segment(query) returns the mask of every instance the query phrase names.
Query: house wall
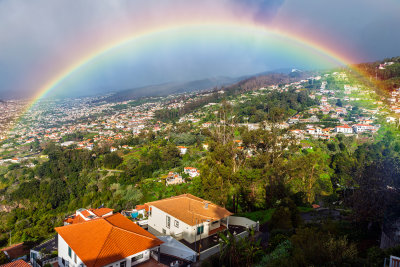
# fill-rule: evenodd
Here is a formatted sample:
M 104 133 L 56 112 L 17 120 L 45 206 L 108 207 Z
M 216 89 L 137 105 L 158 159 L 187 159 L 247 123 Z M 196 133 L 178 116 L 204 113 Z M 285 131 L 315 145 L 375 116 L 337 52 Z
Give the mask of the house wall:
M 163 235 L 169 235 L 174 236 L 178 239 L 182 238 L 191 243 L 195 242 L 195 240 L 199 240 L 200 236 L 203 238 L 208 236 L 210 228 L 210 223 L 206 222 L 203 223 L 204 227 L 204 231 L 202 235 L 197 235 L 197 227 L 203 224 L 199 224 L 195 226 L 191 226 L 181 221 L 159 209 L 157 207 L 151 206 L 152 211 L 149 215 L 148 221 L 149 231 L 150 232 L 156 235 L 160 233 Z M 166 221 L 166 216 L 171 216 L 171 221 L 170 228 L 167 228 L 166 224 L 167 220 Z M 179 226 L 177 228 L 175 225 L 175 220 L 178 221 Z M 152 232 L 152 228 L 158 232 Z
M 68 252 L 68 245 L 63 238 L 59 235 L 58 236 L 58 263 L 60 267 L 69 266 L 79 266 L 80 264 L 84 265 L 84 264 L 77 255 L 77 259 L 76 264 L 74 260 L 75 258 L 75 253 L 72 249 L 71 257 L 69 257 Z M 65 261 L 65 266 L 62 262 L 62 259 L 66 260 Z

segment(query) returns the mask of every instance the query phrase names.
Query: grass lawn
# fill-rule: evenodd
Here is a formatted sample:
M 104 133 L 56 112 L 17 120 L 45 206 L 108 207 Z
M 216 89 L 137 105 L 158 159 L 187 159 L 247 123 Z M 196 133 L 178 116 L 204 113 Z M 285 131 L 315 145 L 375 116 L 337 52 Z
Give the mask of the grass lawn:
M 249 212 L 237 214 L 237 216 L 240 216 L 245 217 L 252 220 L 256 222 L 259 221 L 261 225 L 267 222 L 271 219 L 272 215 L 275 210 L 275 208 L 272 208 L 267 210 L 262 210 L 251 212 Z

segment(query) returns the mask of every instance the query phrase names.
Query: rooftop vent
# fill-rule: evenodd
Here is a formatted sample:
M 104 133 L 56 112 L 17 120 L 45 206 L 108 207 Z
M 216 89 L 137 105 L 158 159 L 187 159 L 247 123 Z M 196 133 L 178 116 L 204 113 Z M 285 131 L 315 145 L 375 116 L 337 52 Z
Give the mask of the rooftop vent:
M 207 209 L 208 209 L 208 207 L 209 203 L 205 202 L 204 204 L 204 208 Z

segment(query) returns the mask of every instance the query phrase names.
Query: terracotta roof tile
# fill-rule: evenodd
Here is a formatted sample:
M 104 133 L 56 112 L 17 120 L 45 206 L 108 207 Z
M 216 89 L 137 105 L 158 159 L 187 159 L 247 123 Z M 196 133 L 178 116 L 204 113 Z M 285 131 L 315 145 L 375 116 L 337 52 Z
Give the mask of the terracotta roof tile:
M 85 222 L 56 228 L 56 230 L 83 262 L 89 267 L 103 266 L 109 264 L 145 250 L 151 248 L 158 246 L 163 242 L 122 215 L 118 213 L 106 217 L 100 218 Z
M 23 260 L 16 260 L 18 261 L 14 261 L 3 265 L 0 265 L 2 267 L 30 267 L 32 266 Z
M 92 215 L 88 210 L 84 210 L 80 212 L 83 216 L 87 218 L 91 215 Z
M 97 216 L 101 217 L 106 214 L 110 212 L 113 212 L 113 209 L 107 208 L 99 208 L 97 209 L 90 209 L 90 211 L 91 211 Z
M 158 208 L 189 225 L 193 226 L 200 221 L 209 220 L 213 221 L 222 219 L 233 214 L 224 208 L 210 202 L 194 196 L 190 194 L 184 194 L 182 195 L 173 197 L 165 199 L 152 202 L 146 203 L 149 207 L 153 206 Z M 208 207 L 206 209 L 206 203 L 208 203 Z
M 5 252 L 11 260 L 14 259 L 21 257 L 25 255 L 29 254 L 29 250 L 23 243 L 13 244 L 12 246 L 1 249 L 1 251 Z

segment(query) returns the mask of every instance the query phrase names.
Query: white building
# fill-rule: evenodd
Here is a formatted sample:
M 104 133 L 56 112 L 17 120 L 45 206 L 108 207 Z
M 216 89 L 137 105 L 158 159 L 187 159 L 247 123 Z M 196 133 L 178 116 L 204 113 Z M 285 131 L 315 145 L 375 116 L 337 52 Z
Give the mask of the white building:
M 368 131 L 375 132 L 377 129 L 377 127 L 372 125 L 366 124 L 354 124 L 353 127 L 355 133 L 360 133 Z
M 190 167 L 184 167 L 184 173 L 188 174 L 189 176 L 193 178 L 199 176 L 200 174 L 199 170 L 196 169 L 198 168 Z
M 187 147 L 183 146 L 178 146 L 178 148 L 180 152 L 181 155 L 183 155 L 187 153 Z
M 55 228 L 58 234 L 58 263 L 60 267 L 79 266 L 96 267 L 105 266 L 109 267 L 116 266 L 121 267 L 134 266 L 147 261 L 159 261 L 160 246 L 163 242 L 119 213 L 107 217 L 76 224 L 69 225 Z
M 229 217 L 233 214 L 224 208 L 189 194 L 184 194 L 182 195 L 152 202 L 146 204 L 149 208 L 148 227 L 149 231 L 157 235 L 169 235 L 179 240 L 183 239 L 190 243 L 192 243 L 227 228 L 229 224 Z
M 347 125 L 340 125 L 335 127 L 335 132 L 340 133 L 348 134 L 352 134 L 353 132 L 353 128 Z
M 179 173 L 170 172 L 168 175 L 168 177 L 166 179 L 166 186 L 173 185 L 181 184 L 185 182 L 181 175 L 177 174 Z

